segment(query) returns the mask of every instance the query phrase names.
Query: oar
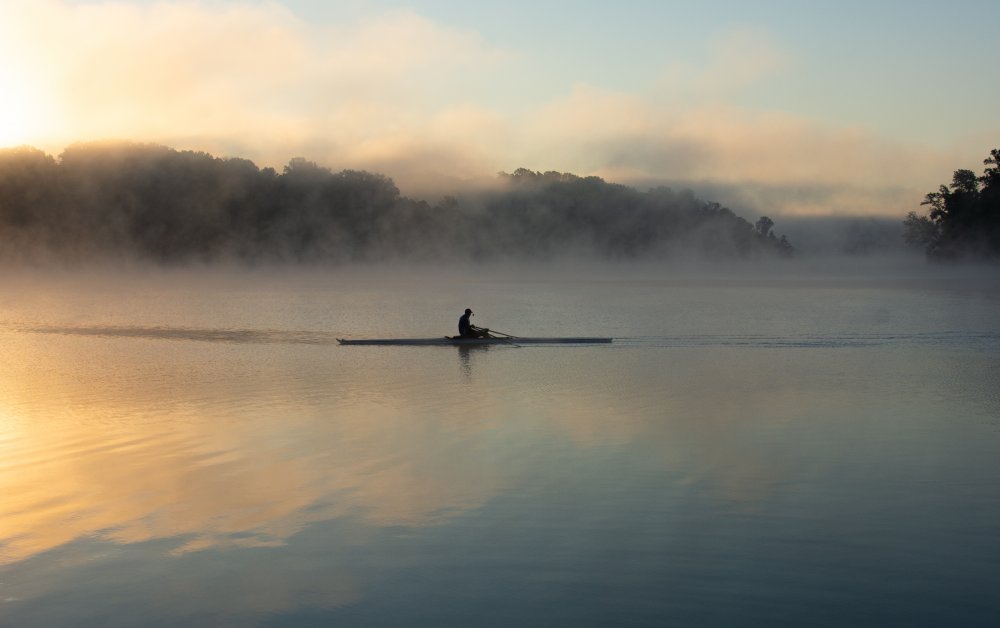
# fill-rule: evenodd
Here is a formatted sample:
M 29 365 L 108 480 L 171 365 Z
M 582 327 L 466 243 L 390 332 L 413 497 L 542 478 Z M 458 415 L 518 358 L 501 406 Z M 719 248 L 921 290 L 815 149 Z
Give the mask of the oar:
M 509 334 L 503 332 L 499 332 L 491 329 L 487 329 L 487 334 L 490 335 L 494 334 L 498 334 L 506 338 L 496 338 L 503 340 L 516 347 L 520 347 L 520 345 L 516 344 L 516 337 Z
M 493 333 L 508 337 L 509 338 L 515 338 L 517 337 L 506 333 L 497 331 L 498 330 L 488 329 L 489 333 Z

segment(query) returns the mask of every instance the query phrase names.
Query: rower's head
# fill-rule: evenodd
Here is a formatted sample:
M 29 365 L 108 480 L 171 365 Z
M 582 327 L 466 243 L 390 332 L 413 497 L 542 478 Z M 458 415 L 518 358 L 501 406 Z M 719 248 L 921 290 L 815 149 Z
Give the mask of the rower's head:
M 468 315 L 474 315 L 472 310 L 468 308 L 465 310 L 465 314 Z

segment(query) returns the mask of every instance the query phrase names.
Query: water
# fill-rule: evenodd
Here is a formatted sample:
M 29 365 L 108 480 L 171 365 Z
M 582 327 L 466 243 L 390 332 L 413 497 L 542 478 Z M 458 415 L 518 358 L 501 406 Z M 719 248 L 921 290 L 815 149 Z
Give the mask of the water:
M 996 626 L 1000 619 L 1000 489 L 1000 285 L 991 277 L 970 279 L 953 270 L 918 279 L 876 274 L 664 276 L 613 269 L 588 273 L 519 270 L 481 275 L 288 272 L 150 272 L 8 276 L 0 324 L 0 626 L 511 626 L 816 625 Z M 523 335 L 614 336 L 615 344 L 590 346 L 340 347 L 335 338 L 450 335 L 463 308 L 473 307 L 477 324 Z

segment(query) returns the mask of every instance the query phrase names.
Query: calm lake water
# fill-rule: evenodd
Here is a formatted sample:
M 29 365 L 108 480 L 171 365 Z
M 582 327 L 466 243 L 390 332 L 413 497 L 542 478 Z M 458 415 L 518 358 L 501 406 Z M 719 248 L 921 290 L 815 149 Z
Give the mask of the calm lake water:
M 1000 287 L 995 269 L 971 278 L 958 269 L 937 269 L 918 279 L 887 270 L 706 273 L 608 270 L 530 269 L 442 275 L 417 272 L 152 272 L 6 275 L 0 329 L 0 626 L 998 626 L 1000 622 Z M 336 337 L 424 337 L 451 334 L 464 307 L 474 308 L 477 324 L 520 335 L 613 336 L 614 344 L 592 346 L 340 347 Z

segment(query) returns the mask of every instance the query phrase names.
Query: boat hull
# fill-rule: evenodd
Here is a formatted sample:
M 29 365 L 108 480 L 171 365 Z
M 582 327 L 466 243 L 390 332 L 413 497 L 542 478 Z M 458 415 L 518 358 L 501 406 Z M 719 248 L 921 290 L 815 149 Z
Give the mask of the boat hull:
M 408 346 L 460 346 L 493 345 L 554 344 L 592 344 L 611 343 L 613 338 L 583 337 L 556 337 L 544 338 L 540 337 L 494 338 L 474 338 L 443 337 L 439 338 L 381 339 L 337 339 L 341 345 L 385 345 Z

